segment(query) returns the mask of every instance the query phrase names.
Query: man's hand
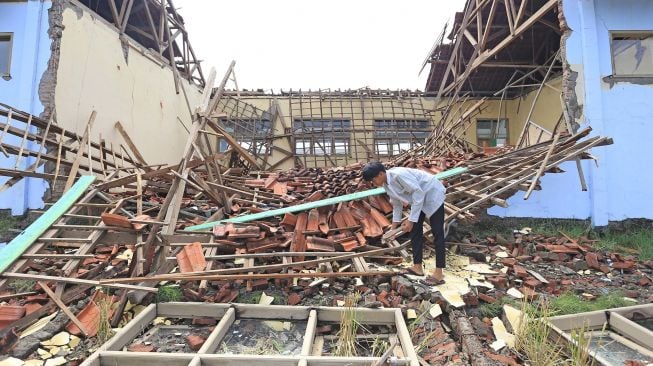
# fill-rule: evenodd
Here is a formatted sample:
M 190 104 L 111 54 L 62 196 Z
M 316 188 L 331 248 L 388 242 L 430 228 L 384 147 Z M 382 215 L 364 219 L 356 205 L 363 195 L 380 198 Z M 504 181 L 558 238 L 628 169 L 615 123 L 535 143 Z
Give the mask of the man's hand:
M 395 230 L 396 229 L 400 226 L 401 222 L 392 222 L 391 229 L 391 230 Z
M 401 225 L 402 231 L 405 233 L 409 233 L 412 231 L 414 223 L 408 220 L 405 220 Z

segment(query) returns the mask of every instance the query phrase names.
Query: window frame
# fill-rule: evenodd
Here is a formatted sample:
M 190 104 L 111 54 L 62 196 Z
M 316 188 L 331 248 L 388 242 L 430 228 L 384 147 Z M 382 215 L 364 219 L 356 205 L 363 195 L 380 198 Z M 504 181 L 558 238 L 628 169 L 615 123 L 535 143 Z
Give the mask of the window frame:
M 475 122 L 476 143 L 480 148 L 484 147 L 479 140 L 478 127 L 478 122 L 490 122 L 490 130 L 492 131 L 493 124 L 497 124 L 504 120 L 506 128 L 505 141 L 504 146 L 510 145 L 510 135 L 509 118 L 502 118 L 498 119 L 494 118 L 477 118 Z M 499 139 L 499 136 L 494 137 Z M 490 141 L 492 136 L 490 134 Z M 487 141 L 487 138 L 483 139 Z M 488 145 L 487 147 L 493 147 Z
M 296 156 L 324 156 L 328 155 L 343 156 L 351 156 L 351 138 L 352 120 L 344 118 L 313 118 L 309 119 L 295 118 L 292 122 L 293 149 Z M 322 122 L 322 126 L 316 126 L 316 122 Z M 301 142 L 301 150 L 298 147 Z M 328 123 L 327 127 L 323 125 Z
M 374 136 L 373 137 L 373 145 L 374 153 L 378 156 L 386 156 L 390 157 L 403 153 L 402 149 L 402 145 L 408 144 L 407 151 L 425 143 L 432 132 L 432 125 L 430 119 L 414 118 L 375 118 L 373 121 Z M 422 142 L 421 138 L 415 136 L 416 133 L 424 136 Z M 382 152 L 379 146 L 383 146 L 385 148 Z
M 646 74 L 618 74 L 616 70 L 616 66 L 614 57 L 615 53 L 614 37 L 617 36 L 642 35 L 649 35 L 653 38 L 653 29 L 651 30 L 610 30 L 609 33 L 610 59 L 611 63 L 612 77 L 625 79 L 630 78 L 646 78 L 653 77 L 653 72 Z
M 225 117 L 220 119 L 220 123 L 225 129 L 238 143 L 240 147 L 255 155 L 265 155 L 270 156 L 272 153 L 272 138 L 273 124 L 272 120 L 265 118 L 235 118 Z M 246 127 L 251 122 L 254 135 L 251 135 L 252 131 L 247 130 L 240 131 L 241 128 Z M 227 141 L 219 137 L 219 151 L 222 152 L 222 141 Z M 261 122 L 261 126 L 256 125 Z
M 7 70 L 0 70 L 0 76 L 5 80 L 10 80 L 11 78 L 12 55 L 13 51 L 13 47 L 14 33 L 12 32 L 0 32 L 0 38 L 4 37 L 8 37 L 8 41 L 7 63 Z

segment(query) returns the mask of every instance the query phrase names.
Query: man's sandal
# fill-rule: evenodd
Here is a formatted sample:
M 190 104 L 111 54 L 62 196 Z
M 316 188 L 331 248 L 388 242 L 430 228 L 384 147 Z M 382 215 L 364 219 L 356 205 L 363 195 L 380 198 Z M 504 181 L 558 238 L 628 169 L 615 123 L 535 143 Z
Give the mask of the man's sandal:
M 436 286 L 441 285 L 445 283 L 445 280 L 443 279 L 437 279 L 434 277 L 430 276 L 420 281 L 422 283 L 428 286 Z
M 408 274 L 416 276 L 424 276 L 424 273 L 419 273 L 412 268 L 413 267 L 409 267 L 400 273 L 403 274 Z

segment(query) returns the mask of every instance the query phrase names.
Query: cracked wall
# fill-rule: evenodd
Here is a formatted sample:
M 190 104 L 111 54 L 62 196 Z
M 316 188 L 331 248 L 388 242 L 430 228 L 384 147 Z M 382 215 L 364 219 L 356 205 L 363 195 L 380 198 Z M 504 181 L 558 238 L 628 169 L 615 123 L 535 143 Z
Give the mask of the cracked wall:
M 127 146 L 121 136 L 114 127 L 116 122 L 120 122 L 149 164 L 164 163 L 176 163 L 181 155 L 188 135 L 184 126 L 191 126 L 191 117 L 182 92 L 176 94 L 172 70 L 156 51 L 146 49 L 126 36 L 120 37 L 117 29 L 79 3 L 66 1 L 62 10 L 63 25 L 56 78 L 55 101 L 57 118 L 60 126 L 82 134 L 93 109 L 98 113 L 92 126 L 91 137 L 97 140 L 101 138 L 118 150 L 120 144 Z M 202 90 L 182 79 L 191 107 L 197 106 Z M 129 57 L 125 58 L 124 47 L 129 47 Z

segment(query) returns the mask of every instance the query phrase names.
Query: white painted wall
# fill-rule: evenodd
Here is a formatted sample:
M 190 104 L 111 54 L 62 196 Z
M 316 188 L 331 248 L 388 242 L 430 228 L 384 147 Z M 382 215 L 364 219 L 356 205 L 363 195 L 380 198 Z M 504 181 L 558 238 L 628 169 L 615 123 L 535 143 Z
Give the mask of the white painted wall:
M 98 140 L 100 135 L 116 148 L 121 144 L 126 145 L 114 126 L 119 120 L 148 163 L 176 163 L 181 159 L 184 145 L 188 135 L 180 120 L 189 128 L 191 118 L 183 93 L 176 94 L 172 69 L 159 59 L 158 52 L 147 50 L 129 39 L 128 54 L 126 60 L 117 29 L 78 3 L 66 3 L 63 15 L 64 25 L 58 71 L 55 102 L 58 122 L 63 127 L 82 134 L 92 111 L 97 111 L 97 116 L 92 128 L 92 138 Z M 193 108 L 199 101 L 202 90 L 182 79 L 190 104 Z

